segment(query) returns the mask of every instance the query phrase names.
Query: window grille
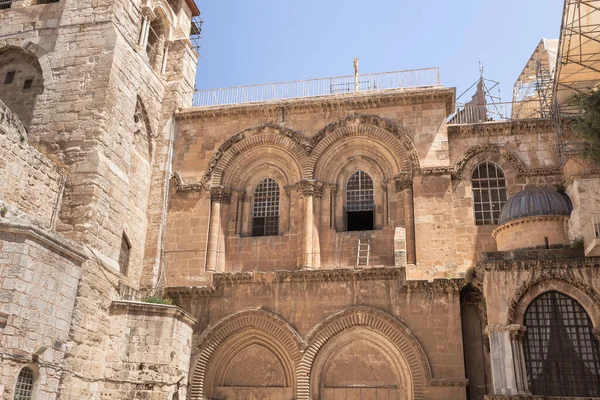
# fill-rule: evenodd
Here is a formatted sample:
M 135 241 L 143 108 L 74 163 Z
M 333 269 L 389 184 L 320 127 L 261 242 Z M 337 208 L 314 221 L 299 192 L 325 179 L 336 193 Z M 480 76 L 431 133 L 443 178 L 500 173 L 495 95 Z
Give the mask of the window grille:
M 346 210 L 349 212 L 366 211 L 370 211 L 374 210 L 374 195 L 373 182 L 370 176 L 366 173 L 359 170 L 352 175 L 347 182 L 346 191 Z
M 32 370 L 26 367 L 24 367 L 20 372 L 18 376 L 16 385 L 15 389 L 14 400 L 30 400 L 32 397 L 33 388 L 34 380 L 34 376 Z
M 0 10 L 5 9 L 10 9 L 12 5 L 13 0 L 0 0 Z
M 253 212 L 252 236 L 271 236 L 278 235 L 279 231 L 279 216 L 280 194 L 280 189 L 278 184 L 273 178 L 266 178 L 259 183 L 255 189 L 254 193 Z
M 502 207 L 507 200 L 506 182 L 504 173 L 496 164 L 489 162 L 485 162 L 478 165 L 473 172 L 471 181 L 472 187 L 475 221 L 476 225 L 497 225 Z
M 61 0 L 38 0 L 37 4 L 44 4 L 57 3 Z
M 525 313 L 524 322 L 527 328 L 524 343 L 524 351 L 530 390 L 535 395 L 573 397 L 600 397 L 600 346 L 593 333 L 591 320 L 582 306 L 570 296 L 554 291 L 541 294 L 530 304 Z

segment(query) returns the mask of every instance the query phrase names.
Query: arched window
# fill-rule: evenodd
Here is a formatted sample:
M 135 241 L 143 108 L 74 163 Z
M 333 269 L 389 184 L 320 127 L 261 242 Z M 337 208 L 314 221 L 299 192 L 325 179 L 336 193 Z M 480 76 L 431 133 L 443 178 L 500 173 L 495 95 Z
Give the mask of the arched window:
M 528 307 L 524 316 L 525 331 L 524 350 L 530 391 L 535 395 L 575 397 L 600 397 L 600 346 L 593 334 L 591 321 L 585 310 L 577 301 L 566 295 L 552 290 L 539 296 Z
M 346 204 L 345 208 L 346 226 L 348 231 L 353 231 L 374 230 L 374 225 L 375 208 L 374 201 L 374 187 L 372 178 L 365 172 L 358 170 L 348 180 L 346 187 Z
M 500 167 L 493 163 L 489 162 L 483 162 L 477 166 L 473 172 L 471 181 L 472 185 L 474 212 L 475 221 L 476 225 L 497 225 L 502 207 L 507 199 L 506 181 L 504 173 Z
M 166 32 L 165 26 L 161 17 L 159 16 L 150 23 L 147 43 L 146 46 L 146 50 L 149 60 L 150 65 L 155 71 L 159 72 L 161 69 L 163 57 Z
M 13 399 L 16 400 L 28 400 L 32 399 L 33 388 L 34 382 L 34 375 L 31 369 L 25 366 L 20 372 L 18 376 Z
M 273 178 L 264 178 L 256 187 L 254 193 L 252 232 L 252 236 L 271 236 L 278 235 L 279 231 L 279 217 L 280 189 L 278 184 Z

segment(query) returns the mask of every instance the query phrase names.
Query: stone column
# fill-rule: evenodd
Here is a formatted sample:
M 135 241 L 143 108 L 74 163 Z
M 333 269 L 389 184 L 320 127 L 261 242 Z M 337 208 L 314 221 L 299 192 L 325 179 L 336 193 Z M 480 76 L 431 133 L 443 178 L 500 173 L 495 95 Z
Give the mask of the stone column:
M 239 191 L 236 191 L 237 195 L 237 202 L 236 206 L 237 208 L 236 212 L 235 227 L 235 234 L 242 235 L 243 229 L 243 216 L 244 218 L 243 211 L 244 213 L 243 207 L 245 199 L 245 193 L 244 189 Z
M 329 219 L 330 217 L 330 229 L 336 230 L 336 200 L 337 192 L 338 190 L 337 185 L 333 184 L 330 188 L 330 214 Z
M 315 189 L 315 181 L 303 180 L 297 184 L 297 191 L 303 199 L 305 208 L 304 217 L 303 244 L 303 269 L 313 269 L 313 244 L 314 232 L 313 228 L 314 224 L 314 206 L 313 202 Z
M 219 246 L 219 239 L 221 227 L 221 205 L 223 198 L 224 187 L 219 186 L 210 188 L 211 202 L 211 209 L 209 227 L 207 252 L 206 271 L 215 272 L 217 267 Z
M 486 333 L 489 337 L 490 345 L 492 377 L 492 386 L 494 395 L 505 395 L 512 396 L 527 393 L 527 383 L 522 352 L 518 337 L 522 334 L 522 327 L 519 325 L 494 325 L 486 327 Z
M 292 190 L 295 186 L 286 186 L 284 187 L 284 191 L 286 198 L 286 207 L 287 205 L 285 218 L 282 225 L 282 228 L 284 232 L 290 232 L 291 230 L 292 208 Z
M 163 55 L 161 67 L 161 73 L 163 76 L 166 72 L 166 68 L 168 59 L 169 48 L 170 49 L 172 42 L 168 41 L 165 41 L 163 47 Z
M 148 39 L 150 26 L 150 22 L 158 17 L 147 7 L 143 7 L 142 11 L 143 17 L 142 28 L 138 45 L 141 48 L 145 48 Z
M 405 234 L 407 257 L 407 264 L 416 264 L 416 243 L 414 217 L 414 202 L 412 184 L 412 177 L 407 175 L 396 179 L 396 187 L 397 193 L 401 191 L 403 193 L 402 198 L 402 204 L 404 205 L 403 216 L 405 230 Z
M 223 189 L 221 197 L 221 201 L 223 209 L 222 211 L 225 216 L 225 221 L 223 224 L 222 217 L 220 225 L 218 229 L 217 251 L 217 258 L 216 271 L 221 272 L 225 272 L 226 238 L 226 234 L 228 223 L 229 217 L 229 212 L 231 201 L 232 191 L 229 189 Z
M 314 207 L 315 207 L 312 227 L 313 231 L 312 256 L 312 266 L 317 269 L 320 268 L 320 263 L 321 259 L 320 254 L 320 223 L 322 216 L 322 207 L 323 187 L 323 183 L 317 181 L 315 184 L 313 200 L 315 204 Z

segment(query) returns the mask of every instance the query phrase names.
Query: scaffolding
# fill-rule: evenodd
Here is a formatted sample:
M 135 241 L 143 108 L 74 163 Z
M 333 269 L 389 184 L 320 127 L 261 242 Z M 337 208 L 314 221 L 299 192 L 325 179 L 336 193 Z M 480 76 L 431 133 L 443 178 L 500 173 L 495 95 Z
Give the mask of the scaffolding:
M 556 129 L 558 152 L 563 166 L 569 158 L 578 154 L 581 149 L 581 141 L 568 129 L 570 120 L 579 115 L 580 111 L 571 102 L 572 94 L 585 92 L 597 88 L 600 83 L 600 0 L 565 0 L 558 50 L 555 76 L 552 94 L 553 115 Z
M 197 53 L 199 54 L 201 37 L 202 28 L 203 20 L 198 16 L 193 16 L 191 22 L 190 36 L 189 37 L 192 44 Z

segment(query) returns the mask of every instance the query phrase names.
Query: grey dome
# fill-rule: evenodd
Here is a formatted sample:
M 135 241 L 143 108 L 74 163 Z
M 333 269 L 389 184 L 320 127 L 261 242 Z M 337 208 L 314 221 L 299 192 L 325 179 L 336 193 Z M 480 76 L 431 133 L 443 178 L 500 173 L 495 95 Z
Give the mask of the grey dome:
M 510 221 L 526 217 L 544 215 L 570 215 L 572 208 L 570 199 L 564 194 L 562 194 L 551 188 L 545 187 L 530 187 L 514 195 L 506 202 L 502 208 L 499 219 L 499 224 L 503 224 Z

